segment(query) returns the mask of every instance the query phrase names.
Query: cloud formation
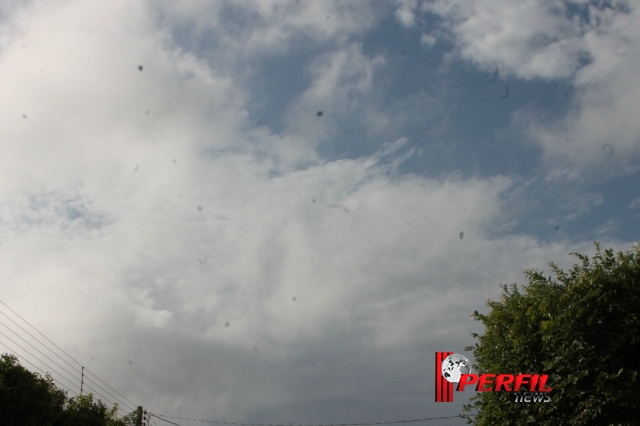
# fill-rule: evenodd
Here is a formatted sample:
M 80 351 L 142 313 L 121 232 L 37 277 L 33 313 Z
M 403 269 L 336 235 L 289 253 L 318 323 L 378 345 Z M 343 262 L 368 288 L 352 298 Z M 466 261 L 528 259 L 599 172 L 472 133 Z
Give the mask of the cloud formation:
M 323 157 L 319 148 L 337 134 L 330 114 L 340 114 L 343 121 L 364 121 L 372 135 L 444 107 L 423 92 L 409 95 L 386 105 L 376 93 L 376 77 L 389 62 L 384 53 L 372 53 L 362 40 L 381 12 L 368 3 L 330 2 L 222 2 L 186 4 L 116 1 L 101 3 L 75 0 L 15 6 L 3 20 L 0 59 L 0 265 L 3 299 L 45 333 L 130 398 L 158 412 L 229 421 L 300 422 L 368 421 L 421 415 L 430 397 L 431 352 L 470 344 L 468 313 L 499 293 L 497 283 L 521 281 L 524 268 L 541 268 L 572 250 L 590 252 L 590 243 L 549 242 L 527 234 L 504 234 L 509 208 L 505 200 L 518 181 L 509 175 L 462 177 L 453 172 L 436 178 L 398 171 L 417 155 L 413 139 L 393 137 L 366 155 L 339 159 Z M 493 72 L 495 65 L 520 78 L 564 78 L 579 70 L 584 87 L 597 84 L 572 54 L 582 24 L 552 20 L 539 31 L 558 32 L 569 39 L 529 49 L 535 58 L 522 64 L 511 56 L 537 34 L 533 29 L 508 27 L 497 42 L 480 30 L 510 16 L 546 17 L 548 7 L 507 5 L 497 18 L 481 5 L 435 3 L 428 10 L 451 20 L 449 26 L 461 44 L 458 54 Z M 250 120 L 252 55 L 276 56 L 299 49 L 300 38 L 319 49 L 304 65 L 305 86 L 291 96 L 280 132 Z M 596 194 L 566 208 L 581 213 L 603 202 Z M 415 24 L 410 3 L 396 15 L 408 29 Z M 614 155 L 624 154 L 623 142 L 610 141 Z M 435 407 L 435 414 L 446 413 L 447 407 Z M 546 134 L 532 126 L 543 142 Z
M 524 125 L 529 135 L 543 147 L 546 161 L 552 167 L 576 167 L 583 172 L 595 167 L 607 174 L 629 173 L 636 170 L 640 133 L 634 113 L 637 109 L 638 87 L 634 82 L 638 61 L 638 10 L 636 2 L 619 2 L 614 5 L 585 1 L 538 1 L 512 2 L 497 0 L 469 1 L 461 0 L 430 2 L 400 2 L 396 14 L 403 25 L 412 26 L 401 18 L 410 12 L 440 17 L 439 24 L 431 31 L 424 32 L 422 38 L 427 45 L 433 45 L 438 37 L 453 42 L 452 57 L 470 62 L 489 73 L 498 67 L 502 78 L 514 78 L 526 80 L 568 81 L 577 89 L 573 105 L 566 117 L 560 118 L 551 127 L 548 119 L 527 111 L 528 118 L 522 122 L 522 115 L 517 115 L 519 125 Z

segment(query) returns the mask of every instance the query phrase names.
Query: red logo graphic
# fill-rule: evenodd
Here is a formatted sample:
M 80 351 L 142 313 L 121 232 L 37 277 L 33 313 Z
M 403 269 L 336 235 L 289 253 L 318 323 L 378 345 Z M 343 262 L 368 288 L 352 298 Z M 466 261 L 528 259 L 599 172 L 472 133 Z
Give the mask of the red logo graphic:
M 545 386 L 549 375 L 531 374 L 471 374 L 471 365 L 465 356 L 450 352 L 435 352 L 435 402 L 453 402 L 453 395 L 454 383 L 457 384 L 456 391 L 464 391 L 466 386 L 475 385 L 475 390 L 481 392 L 508 392 L 515 395 L 515 402 L 551 402 L 549 394 L 553 389 Z
M 453 402 L 453 383 L 448 381 L 442 374 L 442 365 L 444 360 L 449 356 L 453 354 L 453 352 L 436 352 L 435 367 L 435 388 L 436 392 L 435 399 L 436 402 Z

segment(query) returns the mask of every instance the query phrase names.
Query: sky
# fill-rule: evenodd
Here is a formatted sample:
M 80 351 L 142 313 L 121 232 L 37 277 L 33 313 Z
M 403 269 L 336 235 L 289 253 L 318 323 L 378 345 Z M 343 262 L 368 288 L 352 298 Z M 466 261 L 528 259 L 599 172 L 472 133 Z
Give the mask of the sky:
M 135 405 L 164 415 L 228 422 L 298 424 L 378 422 L 458 415 L 471 392 L 456 396 L 456 403 L 434 403 L 434 351 L 450 351 L 470 357 L 471 333 L 483 331 L 468 315 L 501 296 L 500 284 L 524 283 L 527 268 L 549 272 L 549 261 L 568 268 L 575 260 L 568 253 L 595 254 L 594 240 L 617 250 L 627 250 L 640 239 L 640 84 L 640 1 L 564 0 L 299 1 L 269 0 L 178 2 L 163 0 L 52 0 L 6 1 L 0 5 L 0 290 L 0 342 L 43 370 L 46 359 L 17 337 L 39 345 L 14 323 L 27 328 L 7 305 L 80 364 L 39 338 L 75 367 L 84 366 Z M 56 380 L 77 395 L 81 376 L 50 363 Z M 461 425 L 465 420 L 451 419 L 419 424 Z M 180 425 L 204 424 L 174 419 Z M 31 358 L 16 343 L 36 354 Z

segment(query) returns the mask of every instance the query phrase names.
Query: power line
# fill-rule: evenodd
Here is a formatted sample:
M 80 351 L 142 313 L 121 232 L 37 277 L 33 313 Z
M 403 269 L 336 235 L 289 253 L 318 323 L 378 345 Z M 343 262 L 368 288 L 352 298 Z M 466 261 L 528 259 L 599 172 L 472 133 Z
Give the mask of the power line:
M 21 355 L 3 342 L 0 342 L 3 346 L 5 346 L 8 350 L 16 355 L 20 358 L 25 362 L 29 363 L 32 367 L 36 369 L 42 373 L 42 377 L 46 377 L 47 373 L 31 362 L 22 355 Z M 71 393 L 75 393 L 73 391 L 60 382 L 60 381 L 55 379 L 54 377 L 50 376 L 58 385 L 66 389 L 66 390 Z
M 102 390 L 109 395 L 114 398 L 117 402 L 122 403 L 122 406 L 128 409 L 132 408 L 131 407 L 131 405 L 124 402 L 119 399 L 102 387 L 88 377 L 85 376 L 85 378 L 93 383 Z M 135 411 L 135 408 L 132 410 Z
M 157 418 L 162 421 L 178 426 L 180 426 L 179 424 L 163 419 L 154 415 L 150 415 Z
M 21 319 L 52 344 L 66 355 L 75 362 L 82 367 L 82 365 L 53 342 L 49 339 L 32 325 L 18 314 L 14 311 L 7 305 L 4 302 L 0 301 L 0 302 L 17 316 Z
M 85 382 L 84 386 L 88 388 L 94 392 L 89 392 L 93 394 L 94 393 L 103 398 L 104 398 L 104 400 L 112 405 L 116 405 L 116 403 L 114 403 L 94 389 L 87 384 Z
M 73 382 L 72 381 L 68 379 L 60 373 L 55 370 L 38 358 L 31 353 L 20 345 L 7 336 L 0 332 L 0 334 L 4 335 L 4 336 L 15 344 L 34 358 L 39 361 L 48 368 L 57 374 L 62 378 L 73 384 Z
M 73 384 L 73 382 L 41 360 L 5 334 L 0 331 L 0 334 L 18 346 L 31 356 L 62 378 Z M 29 342 L 5 324 L 1 322 L 0 323 L 4 326 L 18 337 L 66 372 L 73 376 L 73 374 L 57 363 Z M 32 366 L 46 377 L 48 373 L 46 373 L 40 368 L 3 342 L 0 343 L 11 352 L 20 357 L 22 361 L 26 362 Z M 42 345 L 61 359 L 66 362 L 66 361 L 37 339 L 25 330 L 18 324 L 9 317 L 7 316 L 10 320 Z M 50 376 L 52 380 L 72 394 L 79 395 L 58 380 L 51 376 Z M 87 387 L 103 398 L 107 402 L 115 406 L 116 404 L 114 403 L 87 384 L 86 385 Z M 111 396 L 115 398 L 115 401 L 122 402 L 92 380 L 88 378 L 86 378 Z M 123 402 L 123 406 L 128 409 L 127 404 Z M 68 365 L 75 369 L 75 368 L 67 362 Z M 4 313 L 0 312 L 1 313 L 6 316 Z
M 55 355 L 68 365 L 79 373 L 81 372 L 77 368 L 70 364 L 65 360 L 44 344 L 27 331 L 12 319 L 3 312 L 0 311 L 0 313 L 6 317 L 15 324 L 26 333 L 39 343 L 44 347 L 46 348 Z M 8 328 L 6 325 L 4 326 Z
M 25 349 L 16 342 L 4 334 L 5 333 L 0 332 L 0 334 L 4 336 L 25 351 L 34 358 L 69 382 L 72 383 L 72 381 L 67 378 L 57 371 L 52 368 L 48 365 Z M 65 369 L 46 355 L 36 348 L 23 338 L 13 331 L 14 330 L 9 329 L 20 338 L 59 367 L 69 374 L 74 375 Z M 94 389 L 87 384 L 85 385 L 95 393 L 103 398 L 107 402 L 113 405 L 115 405 L 114 403 Z M 5 325 L 1 321 L 0 324 Z M 37 370 L 42 371 L 41 368 Z
M 164 421 L 168 421 L 163 418 L 195 421 L 218 424 L 240 426 L 369 426 L 384 425 L 405 423 L 409 423 L 455 418 L 463 418 L 459 415 L 453 416 L 436 417 L 408 420 L 403 420 L 382 422 L 360 423 L 323 424 L 305 425 L 300 424 L 296 425 L 253 423 L 247 423 L 225 422 L 204 420 L 198 419 L 169 416 L 160 414 L 150 413 L 150 415 Z
M 77 364 L 81 367 L 83 367 L 83 365 L 67 353 L 37 329 L 31 324 L 23 318 L 16 312 L 7 305 L 7 304 L 0 300 L 0 304 L 1 303 L 18 317 L 49 342 Z M 85 367 L 85 372 L 89 373 L 103 384 L 108 387 L 135 407 L 137 405 L 117 391 L 93 373 L 86 368 Z M 55 354 L 51 349 L 47 348 L 49 350 Z M 71 366 L 66 360 L 65 362 Z M 47 347 L 40 342 L 43 346 Z M 56 354 L 59 358 L 60 356 Z M 12 320 L 14 323 L 16 322 Z M 20 328 L 20 326 L 16 323 Z
M 97 376 L 85 367 L 85 372 L 89 373 L 99 381 L 120 396 L 130 403 L 132 407 L 133 406 L 136 407 L 136 404 L 131 401 L 102 380 Z M 89 378 L 86 379 L 90 380 Z M 85 377 L 87 377 L 86 374 Z
M 4 343 L 5 342 L 0 342 L 0 344 L 7 348 L 11 352 L 17 355 L 22 361 L 26 362 L 41 373 L 44 378 L 48 375 L 44 371 L 13 349 Z M 48 376 L 54 381 L 58 384 L 57 385 L 67 390 L 68 392 L 77 396 L 78 394 L 70 389 L 58 380 L 51 376 Z M 34 356 L 38 361 L 42 362 L 42 361 Z M 33 355 L 27 351 L 32 357 Z M 103 395 L 97 394 L 103 397 Z M 108 399 L 107 402 L 111 402 Z M 42 363 L 45 365 L 47 364 Z M 63 377 L 65 376 L 60 376 Z
M 74 378 L 74 374 L 70 372 L 60 365 L 34 346 L 14 331 L 7 327 L 4 323 L 0 322 L 0 324 L 1 324 L 7 328 L 18 337 L 28 344 L 52 362 L 69 374 Z M 0 332 L 2 335 L 8 338 L 4 333 Z

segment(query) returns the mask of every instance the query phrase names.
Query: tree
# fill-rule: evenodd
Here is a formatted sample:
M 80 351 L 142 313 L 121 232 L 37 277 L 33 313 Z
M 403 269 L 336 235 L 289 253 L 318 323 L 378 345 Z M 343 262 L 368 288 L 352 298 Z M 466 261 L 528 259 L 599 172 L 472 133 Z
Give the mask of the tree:
M 567 272 L 550 263 L 554 278 L 533 270 L 524 271 L 529 283 L 520 288 L 515 284 L 502 286 L 503 294 L 499 301 L 488 301 L 489 314 L 472 313 L 472 317 L 485 325 L 484 335 L 472 334 L 477 343 L 466 349 L 474 352 L 476 370 L 481 373 L 549 374 L 548 386 L 553 387 L 550 403 L 516 403 L 512 394 L 501 392 L 479 392 L 463 410 L 468 422 L 478 425 L 627 425 L 638 424 L 640 393 L 640 366 L 637 358 L 640 353 L 640 249 L 637 245 L 631 250 L 614 255 L 613 249 L 602 251 L 596 242 L 597 253 L 591 258 L 571 252 L 579 261 Z
M 54 386 L 52 378 L 48 375 L 44 377 L 30 372 L 19 364 L 17 357 L 13 355 L 3 354 L 0 358 L 0 418 L 4 426 L 53 426 L 53 421 L 59 417 L 63 411 L 66 398 L 65 393 Z
M 18 359 L 15 355 L 3 354 L 0 358 L 0 425 L 5 426 L 135 426 L 135 412 L 121 418 L 117 416 L 118 406 L 116 405 L 110 410 L 99 400 L 94 402 L 92 394 L 67 398 L 66 392 L 57 388 L 48 374 L 43 378 L 39 374 L 31 372 L 19 364 Z
M 118 408 L 117 403 L 110 411 L 102 401 L 94 401 L 92 394 L 87 395 L 78 396 L 68 399 L 66 402 L 64 411 L 55 424 L 57 426 L 135 426 L 135 418 L 133 413 L 121 419 L 117 417 Z

